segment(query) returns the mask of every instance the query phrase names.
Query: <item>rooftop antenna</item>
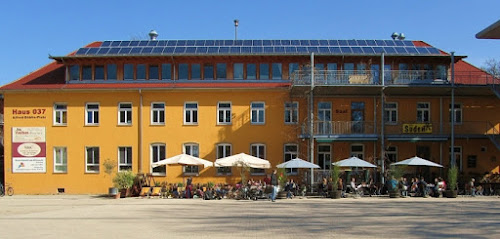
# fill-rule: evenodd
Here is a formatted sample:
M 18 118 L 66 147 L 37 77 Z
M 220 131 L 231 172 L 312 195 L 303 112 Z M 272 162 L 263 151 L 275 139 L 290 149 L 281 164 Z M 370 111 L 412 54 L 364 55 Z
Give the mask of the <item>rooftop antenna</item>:
M 155 41 L 153 40 L 157 40 L 158 34 L 155 30 L 151 30 L 149 33 L 150 40 Z
M 237 40 L 237 28 L 239 24 L 239 20 L 237 19 L 234 20 L 235 32 L 235 40 Z

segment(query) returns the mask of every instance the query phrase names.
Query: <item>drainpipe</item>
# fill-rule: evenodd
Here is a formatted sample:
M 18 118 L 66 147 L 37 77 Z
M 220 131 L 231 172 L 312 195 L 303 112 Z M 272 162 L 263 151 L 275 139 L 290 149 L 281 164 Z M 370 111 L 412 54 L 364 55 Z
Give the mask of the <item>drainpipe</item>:
M 309 139 L 309 151 L 310 155 L 309 155 L 311 164 L 312 163 L 314 163 L 314 140 L 313 136 L 314 132 L 314 120 L 313 122 L 314 116 L 313 110 L 314 100 L 313 96 L 314 84 L 314 53 L 311 53 L 311 86 L 309 100 L 309 119 L 310 123 L 309 128 L 309 134 L 310 138 Z M 311 193 L 313 192 L 313 188 L 314 178 L 313 169 L 310 170 L 311 178 L 311 188 L 310 186 Z
M 139 92 L 140 99 L 138 121 L 138 173 L 142 173 L 143 169 L 143 165 L 142 148 L 142 142 L 143 138 L 142 131 L 142 110 L 143 100 L 142 89 L 139 89 L 138 94 Z
M 451 165 L 452 167 L 456 166 L 456 161 L 454 153 L 455 136 L 454 133 L 455 122 L 455 118 L 454 103 L 455 105 L 454 92 L 455 87 L 454 82 L 454 73 L 455 75 L 454 68 L 454 52 L 451 52 L 451 87 L 452 85 L 451 94 L 451 118 L 452 116 L 451 123 L 451 150 L 450 148 L 451 154 Z
M 385 128 L 384 115 L 385 108 L 384 101 L 385 77 L 385 62 L 384 53 L 382 53 L 381 58 L 381 70 L 380 79 L 382 87 L 381 92 L 381 98 L 380 102 L 381 106 L 381 118 L 380 122 L 381 126 L 380 130 L 381 146 L 380 158 L 381 162 L 381 182 L 383 186 L 385 183 L 385 137 L 384 132 Z

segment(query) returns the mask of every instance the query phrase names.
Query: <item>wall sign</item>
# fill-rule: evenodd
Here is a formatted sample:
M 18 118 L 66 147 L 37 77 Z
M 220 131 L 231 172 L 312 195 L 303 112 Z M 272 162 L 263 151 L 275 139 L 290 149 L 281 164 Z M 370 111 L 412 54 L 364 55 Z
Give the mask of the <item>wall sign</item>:
M 432 124 L 428 123 L 420 123 L 416 124 L 403 124 L 403 130 L 402 128 L 403 133 L 408 134 L 428 134 L 432 133 Z
M 46 146 L 45 127 L 12 127 L 12 169 L 13 173 L 46 173 Z

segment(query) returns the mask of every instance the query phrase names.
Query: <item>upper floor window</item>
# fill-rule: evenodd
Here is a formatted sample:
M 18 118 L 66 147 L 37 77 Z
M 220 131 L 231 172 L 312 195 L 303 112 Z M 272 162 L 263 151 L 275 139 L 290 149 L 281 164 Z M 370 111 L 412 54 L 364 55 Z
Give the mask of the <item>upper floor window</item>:
M 289 63 L 289 79 L 292 79 L 292 75 L 297 71 L 299 70 L 299 63 Z
M 118 160 L 119 164 L 118 169 L 120 171 L 132 170 L 132 147 L 119 147 L 118 150 Z
M 198 122 L 198 103 L 194 102 L 189 102 L 191 103 L 185 103 L 184 108 L 184 124 L 197 124 Z
M 132 64 L 124 64 L 123 73 L 123 80 L 134 80 L 134 65 Z
M 57 125 L 62 126 L 67 125 L 67 105 L 62 103 L 58 103 L 54 104 L 54 125 Z
M 165 124 L 165 103 L 161 102 L 155 102 L 151 104 L 151 124 L 156 125 L 161 125 Z
M 71 65 L 69 68 L 70 80 L 72 80 L 79 81 L 80 79 L 80 66 L 78 65 Z
M 162 80 L 171 80 L 171 64 L 166 64 L 166 63 L 161 65 L 162 68 L 161 69 Z
M 447 80 L 447 67 L 444 65 L 437 65 L 436 68 L 437 75 L 436 78 L 438 79 Z
M 115 64 L 108 64 L 107 66 L 106 79 L 109 80 L 117 80 L 117 65 Z
M 149 162 L 153 163 L 157 162 L 166 158 L 166 148 L 165 144 L 157 143 L 153 144 L 151 144 L 151 149 L 150 147 L 151 152 L 151 156 L 150 157 L 151 161 Z M 165 175 L 166 173 L 166 167 L 164 164 L 163 166 L 159 166 L 154 168 L 151 168 L 151 172 L 155 175 Z
M 159 69 L 158 65 L 149 65 L 149 80 L 158 80 L 159 78 Z
M 231 102 L 219 102 L 218 105 L 218 110 L 217 121 L 219 125 L 224 125 L 231 124 Z
M 99 123 L 99 104 L 97 103 L 87 103 L 86 106 L 86 125 L 98 125 Z
M 455 116 L 454 114 L 455 122 L 456 123 L 461 124 L 462 122 L 462 104 L 458 103 L 459 104 L 454 104 L 454 108 Z M 451 109 L 451 104 L 449 104 L 449 122 L 451 122 L 451 120 L 453 117 Z
M 398 119 L 397 120 L 398 112 L 398 107 L 397 103 L 393 102 L 386 102 L 385 105 L 384 120 L 386 124 L 396 124 Z
M 235 80 L 240 80 L 244 79 L 243 64 L 244 63 L 234 63 L 233 68 L 233 76 Z
M 199 148 L 198 144 L 191 143 L 189 144 L 184 144 L 184 153 L 195 157 L 199 157 Z M 200 171 L 199 170 L 198 166 L 194 165 L 187 165 L 185 166 L 184 167 L 184 173 L 189 174 L 196 174 Z
M 213 80 L 214 78 L 214 68 L 213 64 L 207 63 L 205 64 L 204 65 L 204 79 L 209 80 Z
M 282 64 L 280 63 L 272 63 L 272 79 L 282 79 Z
M 269 64 L 263 63 L 261 63 L 259 69 L 260 73 L 259 75 L 259 79 L 264 80 L 268 80 L 269 78 Z
M 252 102 L 251 105 L 251 123 L 254 124 L 264 124 L 265 122 L 265 103 L 263 102 Z
M 136 79 L 139 80 L 145 80 L 146 78 L 146 65 L 144 64 L 137 64 L 136 69 Z
M 284 115 L 285 119 L 285 123 L 291 124 L 295 124 L 298 123 L 298 102 L 286 102 L 285 105 L 285 113 Z
M 97 80 L 104 80 L 105 78 L 104 65 L 97 65 L 93 68 L 95 69 L 94 74 L 94 79 Z
M 252 80 L 258 79 L 257 78 L 257 68 L 255 63 L 250 63 L 246 64 L 246 72 L 247 78 L 245 79 Z
M 298 157 L 298 145 L 296 144 L 285 144 L 284 147 L 284 162 L 294 159 Z M 289 168 L 291 169 L 287 169 L 287 173 L 290 174 L 296 174 L 298 173 L 298 169 L 296 168 Z
M 84 65 L 82 68 L 82 80 L 92 80 L 92 66 L 90 65 Z
M 121 125 L 128 125 L 132 124 L 132 104 L 130 103 L 119 103 L 119 113 L 118 111 L 119 122 L 117 122 Z
M 391 146 L 387 147 L 387 148 L 385 152 L 388 159 L 391 163 L 393 163 L 397 162 L 397 146 Z
M 188 73 L 189 75 L 188 68 L 189 70 L 188 64 L 184 63 L 182 63 L 178 65 L 179 71 L 179 76 L 179 80 L 187 80 L 188 78 Z
M 86 147 L 86 172 L 89 173 L 98 173 L 99 171 L 100 162 L 99 155 L 99 147 Z
M 191 64 L 191 79 L 194 80 L 200 80 L 201 78 L 201 68 L 200 64 Z
M 67 148 L 65 147 L 54 147 L 54 173 L 67 173 Z
M 265 145 L 263 144 L 251 144 L 250 150 L 250 154 L 253 156 L 263 159 L 266 159 L 266 154 Z M 263 169 L 252 168 L 251 170 L 251 174 L 254 175 L 263 175 L 265 174 L 265 170 Z
M 231 156 L 232 152 L 232 148 L 231 144 L 218 144 L 217 147 L 217 159 L 226 157 Z M 231 175 L 231 167 L 217 167 L 217 175 Z
M 417 122 L 428 123 L 430 122 L 430 103 L 426 102 L 418 102 L 417 105 Z
M 219 79 L 226 79 L 227 77 L 227 68 L 226 63 L 218 63 L 216 64 L 217 70 L 216 68 L 217 72 L 216 78 Z

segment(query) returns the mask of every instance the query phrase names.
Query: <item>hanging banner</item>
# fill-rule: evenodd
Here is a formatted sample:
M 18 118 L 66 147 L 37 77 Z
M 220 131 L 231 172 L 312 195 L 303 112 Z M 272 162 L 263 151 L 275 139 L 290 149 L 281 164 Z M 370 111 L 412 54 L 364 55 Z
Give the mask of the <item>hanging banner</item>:
M 13 173 L 46 173 L 46 146 L 45 127 L 12 127 L 12 169 Z

